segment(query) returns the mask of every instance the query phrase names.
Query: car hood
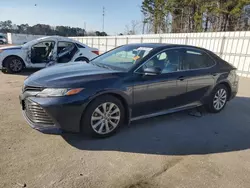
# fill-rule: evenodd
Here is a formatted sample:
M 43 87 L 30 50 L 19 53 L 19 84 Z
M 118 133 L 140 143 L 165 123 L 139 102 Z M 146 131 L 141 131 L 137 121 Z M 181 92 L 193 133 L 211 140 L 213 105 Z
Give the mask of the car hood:
M 41 70 L 36 72 L 27 78 L 24 83 L 26 85 L 36 87 L 42 87 L 65 88 L 69 88 L 80 87 L 84 85 L 84 83 L 89 83 L 93 81 L 107 79 L 112 79 L 118 77 L 113 73 L 117 73 L 122 72 L 116 70 L 99 67 L 90 63 L 76 62 L 74 63 L 70 63 L 59 65 L 55 65 Z
M 22 49 L 22 46 L 7 46 L 3 47 L 0 47 L 1 50 L 18 50 Z

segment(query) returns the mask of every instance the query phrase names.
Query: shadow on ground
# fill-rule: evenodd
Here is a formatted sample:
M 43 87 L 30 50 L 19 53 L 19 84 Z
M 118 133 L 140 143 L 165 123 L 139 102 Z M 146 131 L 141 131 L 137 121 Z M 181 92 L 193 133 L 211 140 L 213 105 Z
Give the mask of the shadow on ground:
M 1 71 L 5 74 L 14 75 L 12 76 L 18 75 L 25 76 L 29 76 L 37 71 L 41 70 L 39 69 L 24 69 L 23 71 L 19 73 L 15 73 L 13 74 L 9 73 L 5 70 L 3 70 Z
M 187 111 L 163 116 L 134 122 L 129 126 L 124 128 L 118 133 L 112 137 L 104 139 L 91 139 L 83 138 L 77 134 L 64 134 L 63 138 L 72 146 L 82 150 L 115 151 L 138 153 L 164 155 L 179 155 L 202 154 L 216 153 L 236 151 L 250 149 L 250 98 L 236 97 L 234 100 L 230 101 L 225 109 L 221 113 L 215 114 L 204 113 L 202 117 L 190 116 Z

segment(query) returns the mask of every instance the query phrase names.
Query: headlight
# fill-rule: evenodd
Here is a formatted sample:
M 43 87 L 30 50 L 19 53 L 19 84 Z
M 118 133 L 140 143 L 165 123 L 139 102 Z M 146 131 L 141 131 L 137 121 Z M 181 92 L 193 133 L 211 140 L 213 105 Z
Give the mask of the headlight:
M 69 89 L 63 88 L 48 88 L 41 91 L 41 92 L 37 94 L 37 96 L 42 97 L 51 97 L 66 96 L 74 95 L 82 91 L 84 89 L 82 88 Z

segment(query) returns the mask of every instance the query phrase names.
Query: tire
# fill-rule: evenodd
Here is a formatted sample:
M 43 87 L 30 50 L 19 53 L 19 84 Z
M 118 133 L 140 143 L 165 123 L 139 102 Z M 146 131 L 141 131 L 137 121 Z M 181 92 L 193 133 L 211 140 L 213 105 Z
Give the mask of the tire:
M 114 97 L 110 95 L 104 95 L 99 97 L 98 97 L 91 102 L 88 106 L 85 112 L 81 121 L 81 131 L 83 135 L 92 137 L 103 138 L 108 137 L 116 133 L 120 127 L 124 124 L 125 111 L 121 101 L 115 97 Z M 103 109 L 105 105 L 103 104 L 106 104 L 106 110 L 107 114 L 106 116 Z M 100 112 L 96 109 L 99 109 L 103 115 L 104 116 L 100 115 Z M 111 107 L 111 109 L 108 108 Z
M 78 57 L 75 61 L 75 62 L 82 61 L 88 63 L 89 63 L 89 59 L 85 57 Z
M 1 39 L 0 41 L 0 45 L 3 45 L 4 43 Z
M 217 113 L 224 109 L 227 103 L 228 99 L 228 91 L 227 87 L 221 84 L 217 86 L 216 87 L 211 94 L 209 100 L 209 102 L 206 107 L 207 107 L 207 110 L 212 113 Z
M 23 63 L 22 59 L 21 59 L 17 57 L 10 57 L 6 59 L 5 62 L 5 67 L 8 73 L 18 73 L 22 71 L 24 67 L 24 63 Z

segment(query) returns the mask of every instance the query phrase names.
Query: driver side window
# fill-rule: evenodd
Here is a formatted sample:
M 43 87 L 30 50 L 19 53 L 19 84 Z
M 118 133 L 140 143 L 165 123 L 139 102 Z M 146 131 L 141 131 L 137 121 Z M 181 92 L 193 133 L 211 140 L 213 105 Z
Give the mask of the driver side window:
M 159 54 L 153 57 L 146 63 L 142 66 L 144 68 L 142 69 L 149 68 L 157 68 L 161 70 L 161 73 L 169 73 L 173 72 L 180 71 L 181 56 L 181 52 L 180 49 L 171 49 L 159 53 Z

